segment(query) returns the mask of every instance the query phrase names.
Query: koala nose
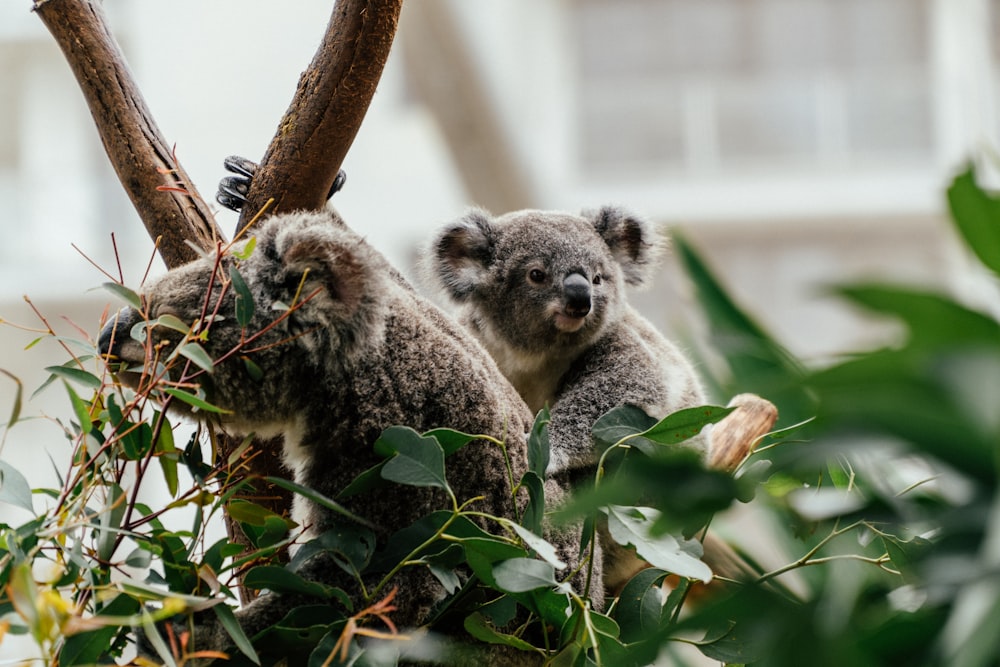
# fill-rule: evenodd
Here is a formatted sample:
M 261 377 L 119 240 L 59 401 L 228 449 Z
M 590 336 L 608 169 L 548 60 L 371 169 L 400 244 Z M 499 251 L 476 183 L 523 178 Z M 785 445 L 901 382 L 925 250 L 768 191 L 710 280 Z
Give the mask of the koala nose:
M 572 273 L 564 279 L 563 284 L 566 306 L 565 310 L 567 315 L 580 318 L 584 317 L 590 312 L 591 306 L 591 301 L 590 282 L 584 276 L 579 273 Z
M 130 307 L 124 307 L 114 316 L 109 319 L 101 330 L 98 339 L 98 348 L 101 355 L 116 357 L 120 356 L 121 346 L 129 339 L 132 327 L 141 319 L 137 311 Z

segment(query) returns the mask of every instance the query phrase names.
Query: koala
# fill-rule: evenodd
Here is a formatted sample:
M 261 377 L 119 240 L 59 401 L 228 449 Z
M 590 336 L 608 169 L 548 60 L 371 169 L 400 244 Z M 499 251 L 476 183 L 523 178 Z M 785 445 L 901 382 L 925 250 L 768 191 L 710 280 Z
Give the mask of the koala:
M 224 430 L 235 435 L 283 436 L 281 456 L 296 482 L 332 498 L 360 474 L 381 462 L 371 446 L 387 426 L 406 425 L 422 432 L 442 426 L 505 440 L 515 484 L 527 467 L 525 434 L 532 428 L 532 414 L 489 356 L 464 330 L 401 280 L 389 263 L 331 211 L 290 213 L 271 217 L 251 232 L 257 245 L 246 258 L 247 240 L 219 256 L 207 256 L 170 271 L 142 289 L 145 315 L 126 307 L 102 331 L 98 345 L 107 358 L 154 371 L 162 341 L 175 346 L 185 335 L 162 325 L 147 329 L 153 345 L 140 343 L 128 334 L 137 323 L 170 314 L 204 332 L 199 342 L 215 362 L 212 372 L 196 377 L 208 402 L 227 411 L 218 416 L 192 412 L 188 405 L 173 399 L 168 408 L 199 419 L 217 419 Z M 507 463 L 499 446 L 476 440 L 448 457 L 448 481 L 460 502 L 480 495 L 473 508 L 499 517 L 516 517 Z M 342 499 L 342 504 L 374 525 L 379 547 L 394 533 L 434 510 L 452 506 L 443 490 L 388 484 L 384 489 Z M 397 576 L 394 619 L 400 627 L 419 627 L 445 592 L 425 567 L 404 567 Z M 235 614 L 248 637 L 278 622 L 291 608 L 309 602 L 302 595 L 265 594 Z M 356 582 L 331 563 L 315 556 L 299 574 L 345 590 L 358 603 L 363 598 Z M 344 519 L 299 496 L 292 517 L 317 536 Z M 252 320 L 244 329 L 236 313 L 238 293 L 228 277 L 235 266 L 254 297 Z M 222 648 L 228 641 L 221 627 L 207 627 L 205 648 Z M 118 377 L 133 386 L 143 380 L 137 371 L 122 370 Z
M 550 476 L 571 480 L 592 476 L 597 461 L 590 434 L 595 421 L 610 409 L 626 404 L 636 405 L 655 418 L 704 403 L 703 391 L 694 370 L 682 353 L 626 302 L 625 287 L 646 283 L 664 245 L 647 222 L 621 209 L 608 206 L 579 215 L 531 210 L 516 212 L 495 218 L 483 210 L 473 210 L 444 228 L 434 237 L 428 257 L 429 273 L 460 310 L 460 319 L 486 348 L 533 412 L 549 405 Z M 635 569 L 616 554 L 617 545 L 605 544 L 605 586 L 612 591 Z

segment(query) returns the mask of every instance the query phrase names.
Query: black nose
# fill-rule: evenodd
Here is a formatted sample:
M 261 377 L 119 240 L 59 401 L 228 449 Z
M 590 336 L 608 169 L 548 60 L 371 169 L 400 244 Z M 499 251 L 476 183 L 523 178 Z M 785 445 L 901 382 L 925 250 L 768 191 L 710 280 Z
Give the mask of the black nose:
M 100 333 L 98 339 L 98 348 L 101 355 L 117 357 L 122 345 L 129 339 L 132 327 L 142 319 L 132 307 L 125 307 L 107 321 Z
M 590 312 L 591 306 L 591 301 L 590 282 L 582 275 L 578 273 L 572 273 L 564 279 L 563 284 L 566 306 L 565 310 L 567 315 L 574 317 L 584 317 Z

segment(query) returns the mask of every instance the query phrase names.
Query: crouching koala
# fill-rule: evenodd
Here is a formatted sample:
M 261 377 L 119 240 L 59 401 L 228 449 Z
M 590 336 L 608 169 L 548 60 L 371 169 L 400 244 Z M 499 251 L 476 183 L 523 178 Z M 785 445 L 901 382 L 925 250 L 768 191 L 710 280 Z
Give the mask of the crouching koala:
M 483 344 L 533 411 L 550 406 L 550 475 L 570 479 L 591 478 L 597 462 L 590 431 L 597 419 L 612 408 L 631 403 L 657 418 L 704 403 L 704 394 L 693 368 L 681 352 L 626 302 L 625 285 L 639 286 L 647 281 L 664 244 L 647 222 L 617 207 L 604 207 L 581 215 L 529 210 L 493 218 L 483 210 L 473 210 L 441 230 L 434 239 L 429 256 L 429 273 L 459 308 L 461 320 Z M 615 590 L 635 571 L 637 563 L 614 544 L 605 539 L 604 567 L 606 589 Z
M 332 499 L 354 479 L 383 460 L 371 447 L 386 427 L 405 424 L 421 432 L 443 426 L 505 440 L 515 484 L 526 470 L 526 438 L 533 416 L 486 352 L 460 327 L 406 284 L 379 253 L 329 211 L 295 213 L 271 217 L 252 232 L 257 244 L 251 253 L 245 241 L 219 257 L 207 256 L 170 271 L 143 289 L 144 314 L 126 307 L 105 328 L 100 337 L 101 353 L 153 374 L 167 353 L 160 342 L 175 346 L 186 336 L 166 326 L 149 326 L 150 343 L 143 345 L 128 334 L 138 322 L 171 314 L 203 333 L 196 338 L 214 361 L 214 369 L 196 378 L 208 402 L 227 411 L 218 418 L 224 430 L 237 435 L 283 436 L 282 458 L 297 482 Z M 514 518 L 517 513 L 506 458 L 497 445 L 475 440 L 448 457 L 448 481 L 459 502 L 481 496 L 471 508 L 496 516 Z M 373 525 L 380 549 L 394 532 L 435 510 L 452 507 L 441 489 L 388 484 L 379 490 L 346 498 L 341 504 Z M 404 567 L 391 583 L 399 588 L 392 617 L 400 627 L 419 627 L 445 591 L 426 567 Z M 293 594 L 265 594 L 235 614 L 248 637 L 276 623 L 291 609 L 309 600 Z M 357 604 L 363 599 L 360 585 L 331 562 L 316 556 L 299 574 L 346 591 Z M 344 519 L 299 496 L 292 516 L 317 536 Z M 198 631 L 199 648 L 219 649 L 229 642 L 224 630 L 210 623 Z M 231 268 L 236 268 L 254 299 L 251 320 L 233 282 Z M 140 382 L 139 373 L 123 371 L 118 375 L 129 384 Z M 186 404 L 174 399 L 169 408 L 191 412 Z M 381 574 L 363 583 L 369 591 Z M 215 418 L 199 411 L 193 418 Z

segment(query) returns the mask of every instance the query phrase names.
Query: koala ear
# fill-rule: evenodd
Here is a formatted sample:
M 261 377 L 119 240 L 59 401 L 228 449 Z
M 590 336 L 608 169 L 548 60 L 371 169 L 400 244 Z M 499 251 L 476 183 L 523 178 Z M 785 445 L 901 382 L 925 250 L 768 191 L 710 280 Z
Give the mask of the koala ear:
M 430 269 L 439 283 L 444 286 L 448 295 L 456 301 L 465 301 L 484 279 L 489 268 L 493 261 L 496 238 L 496 232 L 489 213 L 480 209 L 472 209 L 461 218 L 450 224 L 435 237 L 432 248 Z
M 308 270 L 308 274 L 302 296 L 304 297 L 317 286 L 322 286 L 325 290 L 325 295 L 317 294 L 317 298 L 337 303 L 346 314 L 352 314 L 357 310 L 365 294 L 368 277 L 363 263 L 352 248 L 324 235 L 305 235 L 292 241 L 282 255 L 283 264 L 292 274 L 301 274 Z
M 666 242 L 653 228 L 649 222 L 621 208 L 613 206 L 605 206 L 595 210 L 583 211 L 582 216 L 592 222 L 597 233 L 603 239 L 622 268 L 625 279 L 628 284 L 638 286 L 644 283 L 651 277 L 657 261 L 665 248 Z

